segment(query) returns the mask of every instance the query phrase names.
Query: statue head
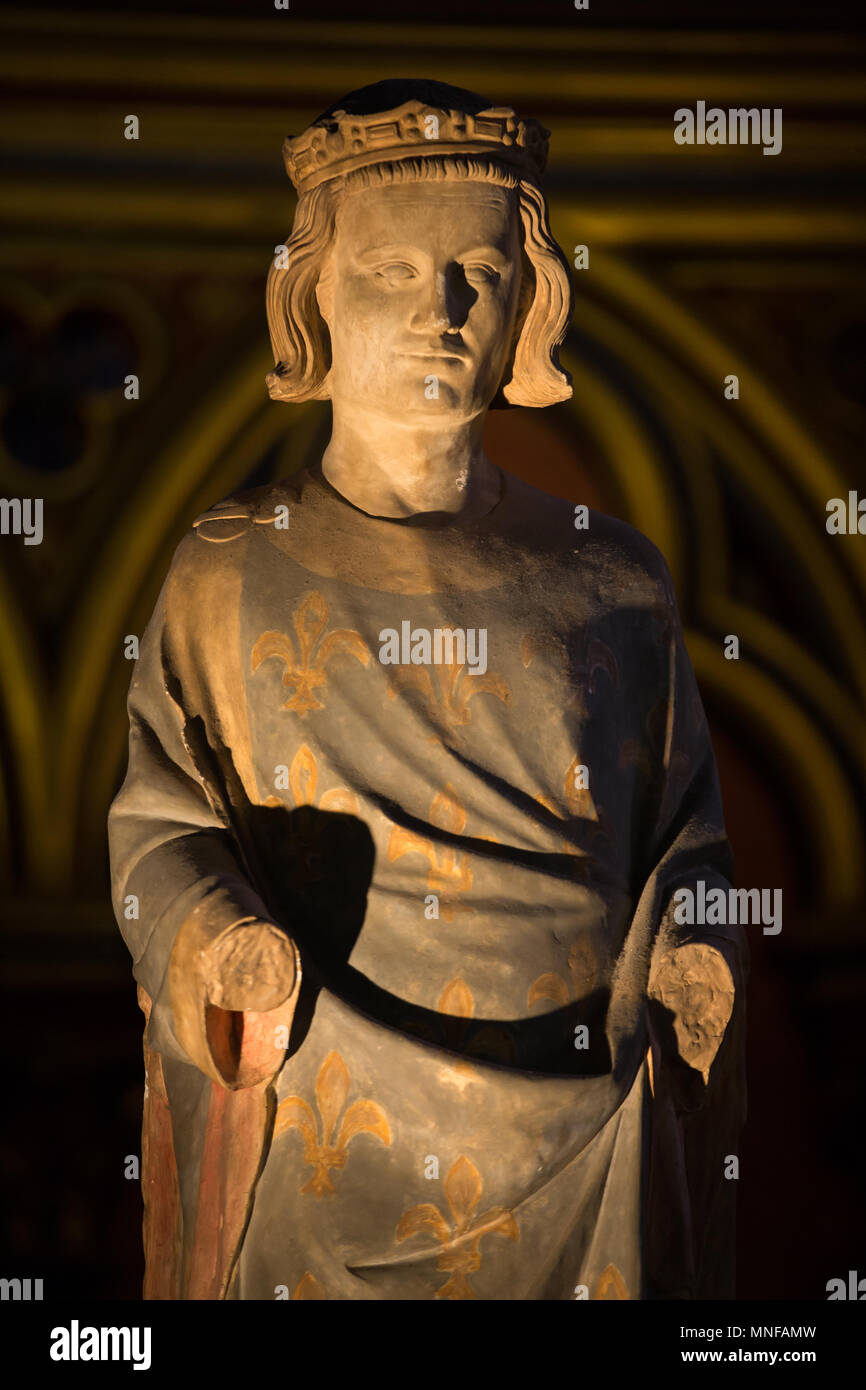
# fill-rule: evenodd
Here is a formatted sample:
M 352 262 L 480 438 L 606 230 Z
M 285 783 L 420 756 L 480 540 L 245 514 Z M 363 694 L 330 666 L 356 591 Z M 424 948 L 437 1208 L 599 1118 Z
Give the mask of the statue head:
M 572 387 L 557 358 L 572 310 L 571 280 L 564 257 L 553 238 L 539 181 L 545 165 L 548 133 L 534 120 L 524 120 L 472 93 L 429 80 L 402 79 L 375 84 L 344 97 L 283 148 L 285 164 L 299 198 L 284 265 L 275 260 L 267 281 L 267 311 L 276 366 L 267 379 L 271 397 L 285 402 L 325 399 L 362 405 L 387 414 L 477 416 L 491 404 L 541 406 L 570 398 Z

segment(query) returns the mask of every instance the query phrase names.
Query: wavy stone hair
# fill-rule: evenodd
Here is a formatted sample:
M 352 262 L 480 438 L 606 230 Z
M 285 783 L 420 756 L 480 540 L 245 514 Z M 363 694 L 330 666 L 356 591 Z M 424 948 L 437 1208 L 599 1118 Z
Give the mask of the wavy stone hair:
M 331 365 L 329 332 L 318 307 L 316 288 L 324 257 L 332 238 L 342 196 L 355 189 L 420 180 L 484 180 L 516 191 L 523 234 L 523 275 L 513 338 L 503 378 L 492 405 L 546 406 L 571 398 L 570 378 L 560 365 L 557 352 L 566 334 L 572 306 L 572 284 L 566 261 L 550 230 L 545 198 L 537 186 L 495 159 L 454 155 L 426 156 L 399 161 L 387 161 L 357 169 L 319 185 L 299 198 L 288 246 L 287 267 L 279 268 L 272 263 L 267 280 L 266 301 L 269 329 L 276 365 L 266 378 L 271 399 L 292 402 L 329 398 L 327 379 Z

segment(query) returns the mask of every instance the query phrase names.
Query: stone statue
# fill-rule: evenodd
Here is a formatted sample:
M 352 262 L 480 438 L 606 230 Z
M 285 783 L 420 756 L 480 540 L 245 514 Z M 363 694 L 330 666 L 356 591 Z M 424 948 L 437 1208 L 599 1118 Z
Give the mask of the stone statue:
M 109 815 L 114 900 L 147 1020 L 143 1171 L 147 1297 L 258 1299 L 621 1299 L 732 1296 L 733 1190 L 729 1170 L 743 1114 L 742 1035 L 745 944 L 738 926 L 678 926 L 671 897 L 685 886 L 727 887 L 732 873 L 712 748 L 664 559 L 629 525 L 542 493 L 498 469 L 481 447 L 487 408 L 548 405 L 571 395 L 557 355 L 571 315 L 571 285 L 540 187 L 549 134 L 536 122 L 438 81 L 385 81 L 346 96 L 283 150 L 299 199 L 292 233 L 268 274 L 267 307 L 276 365 L 267 382 L 274 401 L 331 400 L 333 431 L 322 460 L 281 482 L 226 500 L 198 518 L 175 554 L 131 680 L 129 772 Z

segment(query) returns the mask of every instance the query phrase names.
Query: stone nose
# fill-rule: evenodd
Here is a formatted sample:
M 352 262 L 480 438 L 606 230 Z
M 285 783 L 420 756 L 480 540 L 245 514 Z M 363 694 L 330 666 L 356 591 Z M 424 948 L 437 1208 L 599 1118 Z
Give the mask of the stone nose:
M 470 288 L 456 267 L 448 266 L 434 269 L 431 279 L 424 314 L 425 323 L 435 332 L 444 333 L 459 330 L 465 322 L 471 302 Z

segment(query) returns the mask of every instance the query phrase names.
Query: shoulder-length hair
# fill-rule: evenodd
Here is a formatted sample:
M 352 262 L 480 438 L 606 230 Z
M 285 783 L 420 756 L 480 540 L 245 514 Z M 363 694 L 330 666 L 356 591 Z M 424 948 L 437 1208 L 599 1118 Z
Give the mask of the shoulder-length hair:
M 482 180 L 516 190 L 523 237 L 523 274 L 513 338 L 502 380 L 492 405 L 546 406 L 571 398 L 570 376 L 561 368 L 557 353 L 566 333 L 572 310 L 572 285 L 567 263 L 551 232 L 545 199 L 538 187 L 505 164 L 484 156 L 428 155 L 366 166 L 324 182 L 300 197 L 282 266 L 273 261 L 268 275 L 266 301 L 269 329 L 276 366 L 265 378 L 272 399 L 293 402 L 329 398 L 327 379 L 331 364 L 330 336 L 315 295 L 324 257 L 333 237 L 340 200 L 348 190 L 419 180 Z

